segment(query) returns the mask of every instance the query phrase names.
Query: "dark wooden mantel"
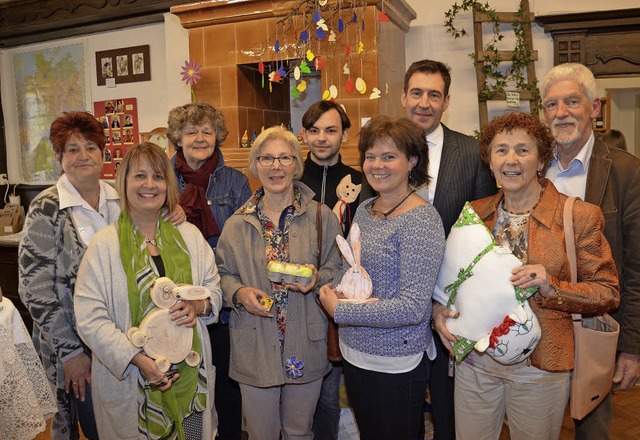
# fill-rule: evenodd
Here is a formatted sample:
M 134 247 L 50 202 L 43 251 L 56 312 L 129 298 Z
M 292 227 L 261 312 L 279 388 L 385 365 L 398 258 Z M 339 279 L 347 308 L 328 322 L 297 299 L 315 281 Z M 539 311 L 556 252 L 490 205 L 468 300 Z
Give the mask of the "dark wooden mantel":
M 163 14 L 169 11 L 171 6 L 187 3 L 192 0 L 30 0 L 7 0 L 0 3 L 0 48 L 4 48 L 105 31 L 163 21 Z
M 537 16 L 536 21 L 544 28 L 545 32 L 551 33 L 554 41 L 554 65 L 569 62 L 582 63 L 591 69 L 596 76 L 616 76 L 640 74 L 640 8 L 554 15 Z

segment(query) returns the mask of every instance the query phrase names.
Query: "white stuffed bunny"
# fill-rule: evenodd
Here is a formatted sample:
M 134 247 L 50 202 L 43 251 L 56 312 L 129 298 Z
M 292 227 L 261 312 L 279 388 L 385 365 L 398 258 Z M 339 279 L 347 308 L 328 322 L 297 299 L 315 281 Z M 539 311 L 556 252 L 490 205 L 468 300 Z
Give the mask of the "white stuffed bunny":
M 361 265 L 361 243 L 360 230 L 357 223 L 353 223 L 350 230 L 350 234 L 351 248 L 344 238 L 340 234 L 336 238 L 337 244 L 343 256 L 351 266 L 343 276 L 341 282 L 336 288 L 340 292 L 344 294 L 348 299 L 357 300 L 366 300 L 372 295 L 372 283 L 369 275 Z

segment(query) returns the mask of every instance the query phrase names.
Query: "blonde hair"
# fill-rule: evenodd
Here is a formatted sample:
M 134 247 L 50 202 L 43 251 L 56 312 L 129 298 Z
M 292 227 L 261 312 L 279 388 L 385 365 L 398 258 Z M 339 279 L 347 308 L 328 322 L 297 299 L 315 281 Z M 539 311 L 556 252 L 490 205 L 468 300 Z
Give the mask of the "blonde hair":
M 283 127 L 279 126 L 274 126 L 263 131 L 254 141 L 250 151 L 248 167 L 252 175 L 257 178 L 258 177 L 257 168 L 257 159 L 261 152 L 263 145 L 270 141 L 281 140 L 290 145 L 291 152 L 294 157 L 296 165 L 296 172 L 294 176 L 295 179 L 299 179 L 303 173 L 303 165 L 302 152 L 299 141 L 295 135 Z
M 179 196 L 177 180 L 170 161 L 168 157 L 161 147 L 151 142 L 146 142 L 136 145 L 128 149 L 121 163 L 116 180 L 116 188 L 120 196 L 120 206 L 123 211 L 130 212 L 130 206 L 127 197 L 127 185 L 126 180 L 131 168 L 135 162 L 147 160 L 153 171 L 161 175 L 165 180 L 167 184 L 167 192 L 164 206 L 167 207 L 169 212 L 173 212 L 178 204 L 179 200 Z

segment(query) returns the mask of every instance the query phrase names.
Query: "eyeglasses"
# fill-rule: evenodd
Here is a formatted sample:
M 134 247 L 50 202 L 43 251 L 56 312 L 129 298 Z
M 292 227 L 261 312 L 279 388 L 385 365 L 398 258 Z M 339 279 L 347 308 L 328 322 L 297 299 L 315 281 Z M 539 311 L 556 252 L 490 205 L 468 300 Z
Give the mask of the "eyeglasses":
M 583 101 L 578 97 L 568 97 L 561 100 L 566 107 L 573 109 L 579 108 Z M 559 100 L 551 100 L 543 102 L 543 107 L 545 111 L 553 111 L 557 110 L 559 104 Z
M 266 167 L 273 165 L 275 160 L 278 160 L 281 166 L 288 166 L 292 165 L 294 161 L 294 157 L 289 155 L 284 155 L 279 157 L 265 156 L 257 156 L 257 160 L 259 164 Z

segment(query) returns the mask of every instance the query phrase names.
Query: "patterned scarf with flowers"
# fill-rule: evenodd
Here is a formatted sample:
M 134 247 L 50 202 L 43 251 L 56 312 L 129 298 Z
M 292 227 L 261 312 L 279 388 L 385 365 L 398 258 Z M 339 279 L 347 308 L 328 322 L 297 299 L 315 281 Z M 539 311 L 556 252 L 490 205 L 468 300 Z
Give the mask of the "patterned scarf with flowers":
M 281 215 L 278 226 L 274 224 L 265 213 L 261 211 L 258 205 L 264 194 L 264 190 L 261 186 L 255 193 L 252 201 L 246 205 L 243 211 L 246 213 L 255 213 L 260 221 L 262 228 L 263 241 L 265 246 L 266 256 L 267 262 L 274 261 L 289 262 L 290 254 L 289 231 L 293 217 L 295 212 L 300 209 L 300 202 L 301 196 L 299 188 L 294 186 L 294 191 L 293 204 L 284 209 Z M 274 308 L 281 351 L 283 351 L 285 338 L 288 297 L 288 290 L 280 283 L 271 282 L 271 291 L 274 301 Z

